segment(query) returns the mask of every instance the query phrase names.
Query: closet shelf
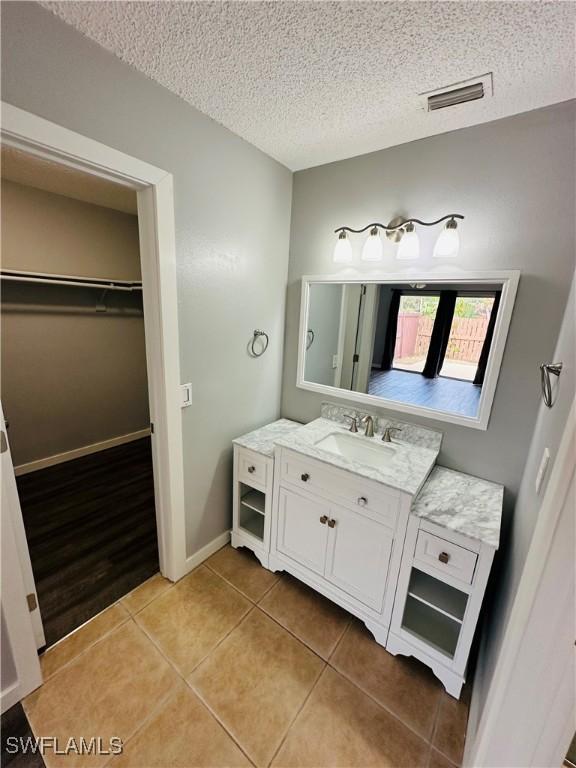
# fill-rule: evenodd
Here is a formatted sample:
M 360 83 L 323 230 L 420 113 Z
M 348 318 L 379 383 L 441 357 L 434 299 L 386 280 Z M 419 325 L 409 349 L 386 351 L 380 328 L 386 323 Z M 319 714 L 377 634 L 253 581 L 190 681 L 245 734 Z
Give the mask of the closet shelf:
M 22 283 L 31 283 L 51 285 L 70 286 L 93 288 L 102 290 L 133 291 L 142 291 L 142 281 L 134 281 L 100 278 L 90 278 L 79 276 L 62 275 L 46 273 L 38 273 L 25 271 L 11 270 L 0 270 L 0 278 L 4 281 L 12 281 Z

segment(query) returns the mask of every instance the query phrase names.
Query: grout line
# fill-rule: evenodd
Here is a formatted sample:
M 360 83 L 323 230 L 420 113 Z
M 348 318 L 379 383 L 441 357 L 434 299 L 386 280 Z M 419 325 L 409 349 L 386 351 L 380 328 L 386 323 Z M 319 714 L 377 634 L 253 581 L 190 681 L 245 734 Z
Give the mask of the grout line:
M 159 713 L 163 709 L 167 706 L 171 699 L 177 695 L 181 689 L 180 681 L 178 681 L 177 685 L 173 686 L 157 703 L 152 710 L 134 729 L 122 742 L 123 752 L 125 746 L 139 734 Z M 111 765 L 117 756 L 115 755 L 111 755 L 109 760 L 104 763 L 103 768 L 106 768 Z
M 303 639 L 297 635 L 294 631 L 288 628 L 284 625 L 275 617 L 267 612 L 266 609 L 259 605 L 255 605 L 254 608 L 258 609 L 264 615 L 278 625 L 282 629 L 290 635 L 316 656 L 324 663 L 328 663 L 326 659 L 322 656 Z
M 354 617 L 350 613 L 350 618 L 345 628 L 333 649 L 329 655 L 327 662 L 332 668 L 336 668 L 330 663 L 337 650 L 343 641 L 344 638 L 349 631 L 353 624 Z
M 43 676 L 41 687 L 50 680 L 51 680 L 62 671 L 70 666 L 98 644 L 130 621 L 132 617 L 122 606 L 122 609 L 126 612 L 126 616 L 118 623 L 98 637 L 87 646 L 60 666 L 50 674 Z M 91 619 L 86 622 L 57 643 L 45 651 L 42 655 L 43 656 L 50 650 L 57 647 L 59 643 L 75 634 L 80 629 L 90 623 Z M 117 602 L 105 609 L 105 611 L 114 606 L 119 605 Z M 97 616 L 105 612 L 101 611 Z
M 240 742 L 237 736 L 234 734 L 220 717 L 218 713 L 213 709 L 209 703 L 204 697 L 201 692 L 194 687 L 190 680 L 186 682 L 192 692 L 196 695 L 209 712 L 230 737 L 253 766 L 256 766 L 256 762 L 251 757 L 244 746 Z
M 382 709 L 390 715 L 402 725 L 410 731 L 426 744 L 431 745 L 429 741 L 411 725 L 407 723 L 397 714 L 367 691 L 365 690 L 355 681 L 344 672 L 333 665 L 329 664 L 330 668 L 332 669 L 350 683 L 362 693 L 367 696 Z
M 285 742 L 296 720 L 306 705 L 313 692 L 316 688 L 325 672 L 328 667 L 327 663 L 323 659 L 324 663 L 324 667 L 320 671 L 310 690 L 304 699 L 301 705 L 290 722 L 277 748 L 268 764 L 270 766 L 278 754 Z
M 132 617 L 136 615 L 153 603 L 157 599 L 161 597 L 177 584 L 162 576 L 163 575 L 159 572 L 148 579 L 133 590 L 122 597 L 119 601 L 122 606 Z M 159 575 L 166 581 L 168 582 L 168 587 L 159 594 L 156 595 L 143 605 L 137 610 L 133 612 L 125 605 L 123 601 L 140 588 Z
M 154 636 L 150 633 L 146 627 L 141 624 L 137 618 L 138 615 L 130 617 L 137 627 L 151 643 L 169 665 L 177 674 L 182 679 L 185 681 L 185 676 L 173 660 L 168 656 Z
M 195 664 L 193 668 L 188 672 L 184 679 L 188 684 L 188 679 L 209 656 L 222 644 L 248 617 L 256 607 L 253 603 L 249 608 L 234 625 L 210 650 L 199 662 Z
M 230 737 L 253 766 L 257 766 L 255 762 L 240 742 L 237 736 L 233 733 L 215 710 L 211 706 L 199 690 L 195 688 L 190 680 L 187 680 L 186 683 L 190 689 L 198 698 L 212 716 L 224 730 L 229 737 Z
M 286 572 L 282 571 L 281 573 L 269 571 L 274 575 L 278 574 L 277 579 L 265 592 L 259 599 L 256 604 L 259 606 L 260 604 L 271 591 L 280 584 L 283 579 L 283 574 Z

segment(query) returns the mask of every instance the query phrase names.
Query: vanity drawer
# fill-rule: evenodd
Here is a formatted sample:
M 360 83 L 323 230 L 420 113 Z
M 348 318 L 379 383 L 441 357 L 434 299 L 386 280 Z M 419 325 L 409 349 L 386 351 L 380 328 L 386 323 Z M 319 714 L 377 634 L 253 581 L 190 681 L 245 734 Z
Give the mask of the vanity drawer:
M 268 470 L 268 460 L 266 457 L 243 448 L 238 449 L 238 479 L 243 482 L 251 486 L 261 486 L 264 490 L 267 484 Z
M 369 515 L 377 517 L 380 522 L 392 528 L 396 526 L 400 503 L 400 494 L 392 489 L 388 491 L 375 482 L 358 477 L 343 469 L 328 467 L 321 462 L 283 450 L 280 470 L 281 482 L 288 482 L 292 485 L 323 496 Z
M 415 552 L 415 561 L 419 560 L 423 563 L 452 576 L 467 584 L 472 584 L 478 554 L 447 540 L 441 538 L 424 530 L 419 530 L 417 538 Z

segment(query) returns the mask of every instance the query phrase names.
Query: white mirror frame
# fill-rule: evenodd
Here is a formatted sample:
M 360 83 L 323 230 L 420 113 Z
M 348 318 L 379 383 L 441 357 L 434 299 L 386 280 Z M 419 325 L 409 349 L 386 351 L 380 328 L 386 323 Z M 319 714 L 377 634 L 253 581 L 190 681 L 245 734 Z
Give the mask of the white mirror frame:
M 358 404 L 381 408 L 482 430 L 487 429 L 511 319 L 520 275 L 518 270 L 452 273 L 448 276 L 440 273 L 400 272 L 380 274 L 352 272 L 348 270 L 339 274 L 329 275 L 310 275 L 302 277 L 302 283 L 298 350 L 297 387 L 336 398 L 353 401 Z M 480 283 L 484 285 L 492 284 L 501 290 L 501 299 L 479 404 L 478 412 L 475 418 L 404 403 L 372 395 L 306 381 L 304 377 L 306 342 L 306 331 L 308 324 L 310 285 L 320 283 L 344 283 L 363 284 L 388 283 L 397 284 L 403 281 L 413 283 L 424 282 L 428 285 L 441 284 L 474 285 Z

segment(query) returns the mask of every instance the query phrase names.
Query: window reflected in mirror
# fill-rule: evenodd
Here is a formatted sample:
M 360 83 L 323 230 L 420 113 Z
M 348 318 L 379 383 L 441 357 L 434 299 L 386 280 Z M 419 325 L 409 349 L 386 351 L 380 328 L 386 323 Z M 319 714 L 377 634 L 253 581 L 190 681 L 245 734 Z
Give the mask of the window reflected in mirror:
M 428 285 L 424 283 L 361 283 L 309 282 L 306 337 L 303 372 L 304 381 L 408 405 L 471 418 L 478 417 L 482 390 L 492 347 L 503 284 L 493 283 L 448 282 Z

